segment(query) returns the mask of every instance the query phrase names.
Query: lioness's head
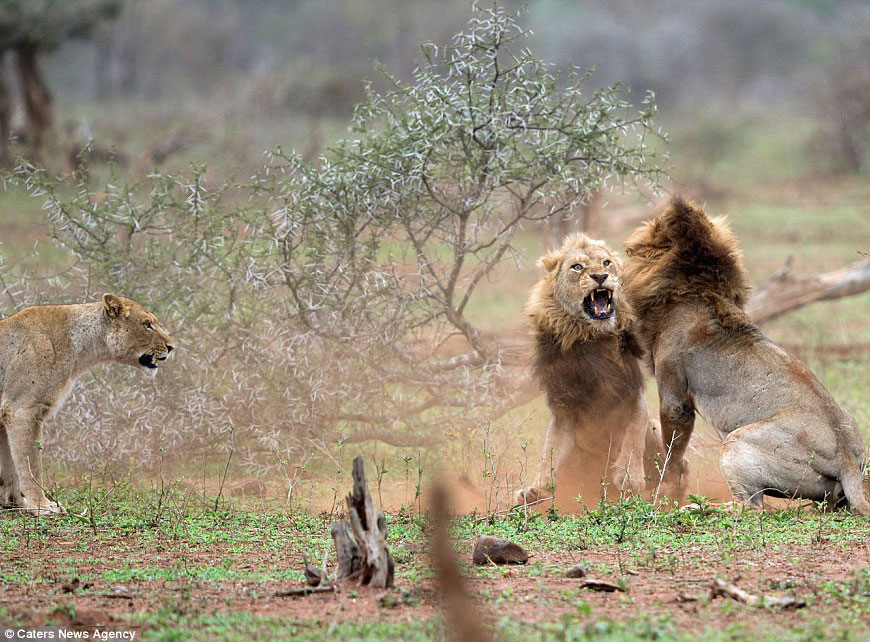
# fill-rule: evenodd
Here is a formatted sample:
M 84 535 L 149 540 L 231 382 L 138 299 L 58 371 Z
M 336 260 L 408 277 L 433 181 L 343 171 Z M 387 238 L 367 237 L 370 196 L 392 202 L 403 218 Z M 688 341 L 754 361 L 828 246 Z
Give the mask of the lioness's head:
M 593 240 L 581 233 L 567 236 L 561 248 L 551 252 L 540 259 L 539 264 L 545 271 L 544 277 L 533 289 L 526 311 L 535 328 L 544 330 L 555 335 L 565 350 L 579 340 L 586 340 L 602 334 L 614 334 L 624 328 L 625 304 L 622 297 L 620 278 L 621 262 L 606 246 L 603 241 Z
M 158 369 L 158 362 L 165 361 L 174 348 L 170 336 L 159 324 L 155 316 L 133 300 L 111 294 L 106 294 L 102 297 L 103 313 L 108 325 L 106 342 L 112 357 L 120 363 L 152 369 Z

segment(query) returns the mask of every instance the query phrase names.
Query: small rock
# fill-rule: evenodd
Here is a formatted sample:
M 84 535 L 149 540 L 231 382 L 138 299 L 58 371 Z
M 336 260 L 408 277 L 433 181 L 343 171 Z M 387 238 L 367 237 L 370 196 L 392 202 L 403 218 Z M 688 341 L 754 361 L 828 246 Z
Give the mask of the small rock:
M 474 549 L 472 560 L 475 565 L 485 565 L 491 563 L 499 565 L 508 564 L 524 564 L 528 561 L 529 556 L 522 547 L 510 541 L 490 536 L 482 536 L 477 539 Z
M 586 577 L 587 573 L 586 567 L 582 564 L 576 564 L 570 569 L 566 572 L 566 576 L 570 578 L 582 578 Z
M 70 582 L 66 583 L 61 586 L 61 591 L 64 593 L 74 593 L 79 587 L 81 583 L 78 577 L 74 577 Z

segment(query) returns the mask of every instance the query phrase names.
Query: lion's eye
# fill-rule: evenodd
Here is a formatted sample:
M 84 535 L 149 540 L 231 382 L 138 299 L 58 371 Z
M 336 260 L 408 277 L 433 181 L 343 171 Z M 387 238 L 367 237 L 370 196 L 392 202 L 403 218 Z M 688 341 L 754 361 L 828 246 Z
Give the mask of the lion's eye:
M 574 264 L 569 268 L 573 271 L 578 272 L 582 272 L 584 268 L 583 265 L 579 264 Z
M 603 266 L 606 267 L 610 266 L 612 262 L 609 260 L 604 260 L 603 262 Z
M 144 321 L 144 327 L 149 330 L 153 330 L 153 326 L 151 322 L 150 321 L 146 321 L 145 323 Z

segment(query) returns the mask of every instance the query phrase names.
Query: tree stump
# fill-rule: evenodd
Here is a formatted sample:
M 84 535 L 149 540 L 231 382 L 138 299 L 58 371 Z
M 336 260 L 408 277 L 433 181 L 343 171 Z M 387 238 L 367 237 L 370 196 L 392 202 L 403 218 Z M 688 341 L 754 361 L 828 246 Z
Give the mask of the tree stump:
M 336 573 L 336 581 L 359 578 L 359 584 L 371 586 L 375 588 L 388 588 L 394 586 L 394 565 L 389 553 L 386 541 L 386 521 L 384 515 L 375 505 L 368 490 L 365 477 L 362 456 L 356 456 L 353 462 L 353 490 L 346 498 L 348 513 L 347 519 L 334 523 L 331 530 L 337 554 L 338 562 Z

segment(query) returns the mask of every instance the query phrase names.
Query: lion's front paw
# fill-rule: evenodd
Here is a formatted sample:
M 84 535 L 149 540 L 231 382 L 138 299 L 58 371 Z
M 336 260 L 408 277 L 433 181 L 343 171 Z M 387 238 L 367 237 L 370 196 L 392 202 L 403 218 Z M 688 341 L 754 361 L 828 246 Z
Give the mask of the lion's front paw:
M 637 466 L 630 466 L 627 470 L 623 468 L 615 467 L 613 473 L 613 482 L 615 486 L 620 492 L 629 491 L 638 494 L 645 490 L 647 486 L 647 482 L 644 475 L 643 465 Z
M 658 489 L 657 497 L 666 497 L 673 501 L 680 502 L 684 500 L 687 494 L 685 485 L 679 481 L 671 481 L 665 480 Z
M 549 489 L 542 487 L 530 487 L 518 490 L 515 496 L 516 504 L 530 504 L 538 501 L 542 499 L 547 499 L 553 497 L 553 493 Z

